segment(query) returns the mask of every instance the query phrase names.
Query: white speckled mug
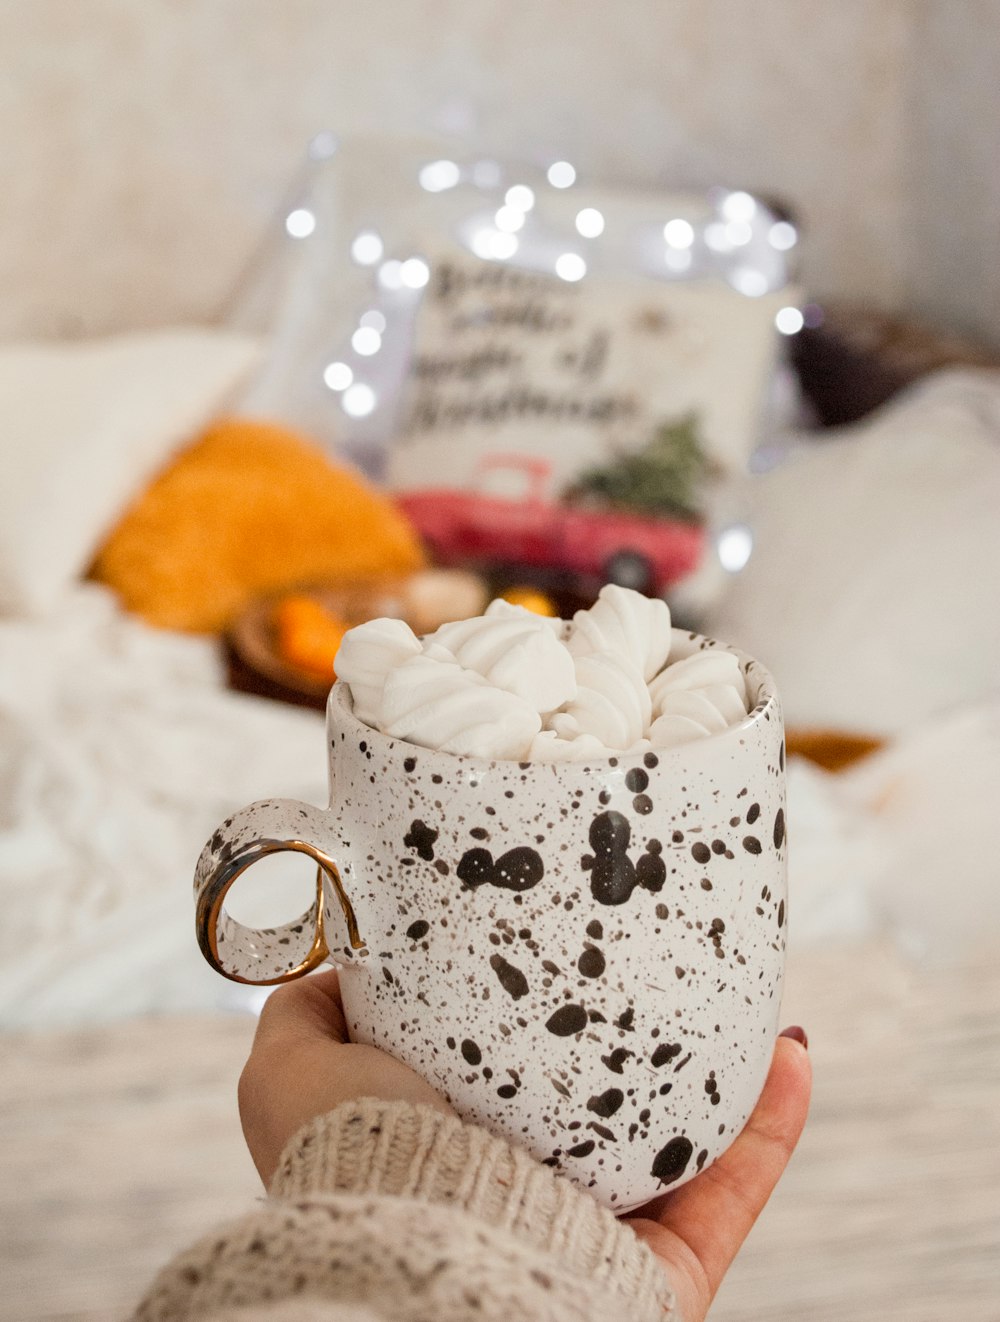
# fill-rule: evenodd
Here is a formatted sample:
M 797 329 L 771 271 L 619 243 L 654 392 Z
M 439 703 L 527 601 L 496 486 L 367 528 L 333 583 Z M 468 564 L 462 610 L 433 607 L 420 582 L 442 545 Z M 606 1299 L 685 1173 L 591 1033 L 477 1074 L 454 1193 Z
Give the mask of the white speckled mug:
M 742 724 L 676 749 L 583 763 L 515 763 L 434 752 L 390 738 L 357 721 L 345 685 L 334 686 L 328 705 L 331 808 L 321 809 L 289 800 L 263 801 L 241 810 L 222 825 L 200 855 L 195 879 L 199 943 L 210 964 L 230 978 L 251 983 L 283 982 L 328 960 L 340 966 L 344 1008 L 352 1039 L 382 1047 L 420 1072 L 466 1117 L 522 1145 L 618 1211 L 634 1207 L 692 1177 L 722 1152 L 742 1128 L 762 1088 L 777 1030 L 786 930 L 786 857 L 783 726 L 773 680 L 757 662 L 739 653 L 753 709 Z M 307 914 L 282 927 L 255 932 L 224 913 L 223 897 L 235 878 L 261 856 L 282 849 L 304 851 L 320 864 L 317 901 Z M 674 630 L 671 661 L 717 643 Z

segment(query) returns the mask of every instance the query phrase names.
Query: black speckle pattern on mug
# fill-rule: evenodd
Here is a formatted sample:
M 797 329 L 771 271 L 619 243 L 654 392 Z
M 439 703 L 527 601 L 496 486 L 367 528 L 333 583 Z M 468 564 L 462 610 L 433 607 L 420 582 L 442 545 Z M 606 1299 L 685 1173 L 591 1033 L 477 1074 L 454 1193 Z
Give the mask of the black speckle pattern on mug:
M 680 749 L 580 763 L 527 765 L 450 756 L 393 741 L 358 724 L 339 685 L 330 697 L 331 808 L 320 816 L 370 957 L 347 957 L 341 906 L 328 886 L 325 931 L 338 963 L 350 1036 L 391 1051 L 427 1078 L 466 1117 L 520 1144 L 616 1210 L 632 1208 L 692 1177 L 720 1154 L 744 1125 L 763 1084 L 777 1027 L 787 924 L 782 720 L 770 679 L 757 663 L 741 657 L 756 711 L 743 725 Z M 675 632 L 675 659 L 715 643 Z

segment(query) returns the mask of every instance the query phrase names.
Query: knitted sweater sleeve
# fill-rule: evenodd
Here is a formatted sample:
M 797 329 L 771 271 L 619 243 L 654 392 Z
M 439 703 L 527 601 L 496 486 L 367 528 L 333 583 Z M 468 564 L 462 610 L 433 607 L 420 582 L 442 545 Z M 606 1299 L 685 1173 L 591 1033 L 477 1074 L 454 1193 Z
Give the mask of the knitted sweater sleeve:
M 363 1098 L 343 1105 L 307 1124 L 286 1147 L 266 1200 L 259 1209 L 201 1240 L 163 1269 L 135 1313 L 136 1322 L 197 1319 L 215 1322 L 422 1322 L 479 1322 L 495 1318 L 553 1322 L 677 1322 L 669 1285 L 659 1263 L 628 1227 L 588 1196 L 514 1146 L 428 1107 Z

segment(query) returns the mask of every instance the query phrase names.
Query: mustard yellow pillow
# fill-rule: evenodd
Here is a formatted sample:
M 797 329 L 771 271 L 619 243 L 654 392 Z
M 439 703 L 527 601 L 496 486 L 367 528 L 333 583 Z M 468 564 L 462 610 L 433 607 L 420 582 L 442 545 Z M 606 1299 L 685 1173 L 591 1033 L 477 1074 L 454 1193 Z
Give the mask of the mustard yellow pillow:
M 125 606 L 154 625 L 182 630 L 209 632 L 224 628 L 254 596 L 303 584 L 344 584 L 364 578 L 413 572 L 425 563 L 418 536 L 399 510 L 353 471 L 333 464 L 319 447 L 282 426 L 240 418 L 220 420 L 164 470 L 126 514 L 99 551 L 91 575 L 116 591 Z

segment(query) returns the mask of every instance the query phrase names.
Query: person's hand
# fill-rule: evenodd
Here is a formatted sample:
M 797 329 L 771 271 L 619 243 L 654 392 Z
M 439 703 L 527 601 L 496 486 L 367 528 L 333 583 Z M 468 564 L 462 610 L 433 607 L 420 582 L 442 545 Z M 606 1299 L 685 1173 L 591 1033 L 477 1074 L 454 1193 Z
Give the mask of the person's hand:
M 741 1135 L 715 1163 L 680 1189 L 662 1196 L 626 1218 L 640 1238 L 646 1242 L 666 1268 L 684 1322 L 702 1322 L 724 1276 L 767 1201 L 789 1161 L 806 1121 L 811 1087 L 811 1069 L 802 1029 L 791 1029 L 779 1037 L 763 1092 Z
M 417 1073 L 378 1049 L 348 1042 L 336 973 L 330 970 L 278 989 L 264 1005 L 252 1051 L 239 1083 L 240 1114 L 248 1147 L 265 1186 L 269 1184 L 284 1146 L 305 1123 L 348 1100 L 371 1097 L 430 1105 L 448 1116 L 456 1113 Z M 808 1107 L 811 1075 L 807 1052 L 801 1041 L 782 1036 L 778 1042 L 763 1093 L 743 1132 L 725 1154 L 688 1184 L 624 1218 L 638 1236 L 648 1244 L 667 1272 L 685 1322 L 701 1322 L 728 1268 L 782 1174 L 802 1130 Z
M 348 1042 L 347 1028 L 341 1004 L 337 972 L 325 971 L 279 988 L 265 1001 L 249 1059 L 240 1078 L 238 1092 L 240 1116 L 247 1145 L 264 1185 L 269 1185 L 284 1146 L 304 1124 L 344 1102 L 365 1097 L 424 1104 L 452 1117 L 455 1113 L 445 1100 L 413 1070 L 376 1048 Z

